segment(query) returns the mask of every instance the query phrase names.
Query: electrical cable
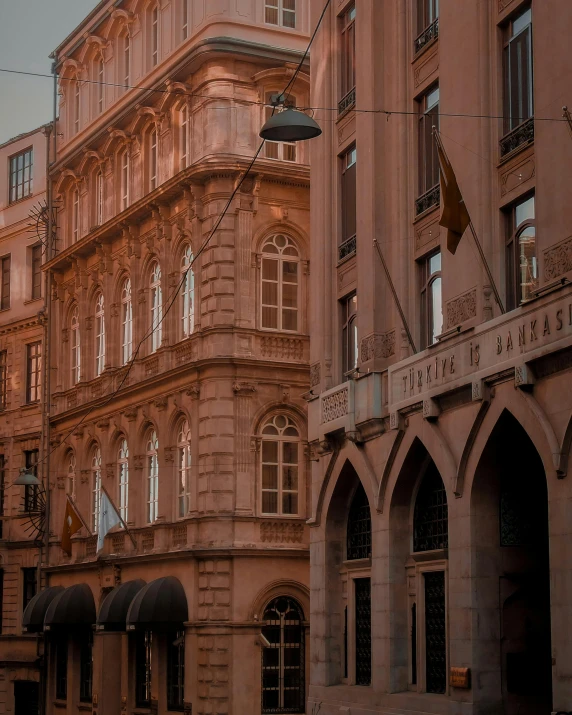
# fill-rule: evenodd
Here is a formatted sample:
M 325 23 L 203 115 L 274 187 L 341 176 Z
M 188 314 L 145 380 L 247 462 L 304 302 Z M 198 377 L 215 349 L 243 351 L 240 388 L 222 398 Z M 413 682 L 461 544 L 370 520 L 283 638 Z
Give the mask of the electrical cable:
M 80 83 L 98 84 L 129 89 L 139 89 L 154 93 L 173 94 L 177 96 L 187 96 L 213 100 L 229 99 L 223 97 L 219 97 L 180 90 L 163 89 L 147 87 L 140 85 L 129 85 L 86 79 L 82 79 Z M 419 113 L 413 110 L 365 109 L 354 107 L 349 109 L 347 113 L 366 114 L 381 114 L 389 117 L 393 115 L 400 116 L 413 116 L 418 117 Z M 439 117 L 505 120 L 504 115 L 471 114 L 467 113 L 439 112 Z M 534 117 L 513 117 L 513 119 L 519 119 L 523 121 L 530 118 L 537 122 L 546 122 L 567 123 L 566 118 L 542 117 L 532 116 Z M 295 108 L 301 111 L 312 111 L 339 112 L 338 107 L 326 107 L 296 106 Z M 48 78 L 53 79 L 52 75 L 0 68 L 1 72 Z M 267 102 L 253 100 L 241 99 L 239 104 L 246 104 L 264 107 L 272 107 L 273 105 Z M 301 63 L 287 86 L 289 88 L 302 67 Z M 212 109 L 234 109 L 234 106 L 225 106 L 223 107 L 212 107 Z M 75 81 L 75 78 L 60 78 L 60 81 Z M 286 90 L 280 94 L 286 94 Z M 325 119 L 319 121 L 331 121 Z

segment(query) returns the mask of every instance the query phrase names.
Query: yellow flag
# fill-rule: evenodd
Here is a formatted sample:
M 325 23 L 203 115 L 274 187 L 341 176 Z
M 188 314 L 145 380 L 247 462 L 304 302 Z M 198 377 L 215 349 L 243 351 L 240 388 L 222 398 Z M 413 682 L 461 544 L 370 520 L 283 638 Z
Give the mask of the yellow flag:
M 68 498 L 66 503 L 66 507 L 61 542 L 61 547 L 63 551 L 69 555 L 71 555 L 71 536 L 77 532 L 82 528 L 83 523 L 72 504 Z
M 454 255 L 464 232 L 470 223 L 470 218 L 461 193 L 453 169 L 437 134 L 435 134 L 440 165 L 440 180 L 441 194 L 443 201 L 443 210 L 439 224 L 447 229 L 447 248 Z

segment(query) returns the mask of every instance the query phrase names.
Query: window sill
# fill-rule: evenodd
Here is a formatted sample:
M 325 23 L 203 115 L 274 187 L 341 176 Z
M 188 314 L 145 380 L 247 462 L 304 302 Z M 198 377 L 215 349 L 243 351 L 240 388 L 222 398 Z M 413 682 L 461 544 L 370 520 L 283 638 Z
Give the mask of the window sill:
M 58 699 L 53 701 L 53 705 L 55 709 L 67 709 L 67 700 Z
M 34 193 L 33 192 L 21 198 L 8 203 L 7 208 L 18 205 L 19 204 L 34 197 Z
M 31 298 L 23 302 L 24 305 L 28 305 L 42 300 L 42 296 L 41 296 L 37 298 Z
M 411 64 L 415 64 L 419 59 L 421 57 L 428 52 L 428 50 L 438 44 L 439 37 L 438 36 L 428 41 L 424 46 L 417 50 L 414 49 L 414 56 Z
M 448 560 L 448 549 L 438 549 L 436 550 L 421 552 L 415 552 L 410 555 L 412 562 L 418 563 Z

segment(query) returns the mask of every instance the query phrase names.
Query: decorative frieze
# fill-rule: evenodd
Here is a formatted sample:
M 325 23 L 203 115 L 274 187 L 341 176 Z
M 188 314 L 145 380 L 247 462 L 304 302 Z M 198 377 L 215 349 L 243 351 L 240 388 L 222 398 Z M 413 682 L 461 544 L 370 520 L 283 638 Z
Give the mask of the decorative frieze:
M 185 342 L 179 346 L 175 350 L 175 361 L 177 365 L 185 364 L 196 360 L 195 347 L 194 343 L 190 342 Z
M 173 547 L 183 547 L 187 545 L 187 524 L 181 524 L 173 527 L 172 532 L 172 543 Z
M 155 531 L 152 529 L 145 531 L 141 534 L 141 548 L 143 552 L 151 552 L 154 548 Z
M 155 357 L 145 362 L 145 377 L 151 377 L 157 375 L 159 371 L 159 357 Z
M 382 334 L 372 334 L 362 339 L 360 349 L 361 362 L 363 363 L 376 358 L 387 358 L 395 354 L 395 329 Z
M 572 270 L 572 235 L 563 241 L 551 247 L 544 251 L 544 277 L 545 281 L 553 280 Z
M 310 387 L 314 387 L 320 384 L 321 380 L 321 363 L 317 362 L 310 366 Z
M 345 416 L 349 414 L 349 389 L 346 384 L 337 391 L 327 396 L 322 399 L 322 423 L 326 423 Z
M 261 339 L 261 351 L 262 357 L 274 359 L 289 360 L 294 360 L 298 361 L 303 359 L 303 340 L 294 338 L 287 338 L 268 336 Z
M 477 290 L 474 288 L 467 292 L 451 300 L 446 303 L 446 323 L 447 329 L 459 325 L 472 318 L 476 317 L 477 313 Z
M 302 543 L 304 531 L 304 525 L 297 522 L 275 521 L 269 521 L 260 523 L 260 537 L 262 542 L 269 543 Z

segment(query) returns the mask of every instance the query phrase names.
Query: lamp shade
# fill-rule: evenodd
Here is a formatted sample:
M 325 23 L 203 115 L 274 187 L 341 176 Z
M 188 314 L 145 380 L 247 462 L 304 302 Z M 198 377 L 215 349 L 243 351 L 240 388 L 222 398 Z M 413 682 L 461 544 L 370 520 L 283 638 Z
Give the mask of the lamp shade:
M 41 483 L 39 479 L 31 472 L 21 469 L 18 477 L 14 480 L 13 484 L 23 486 L 39 486 Z
M 307 140 L 317 137 L 323 132 L 314 119 L 302 112 L 292 108 L 287 108 L 283 111 L 275 114 L 265 123 L 260 132 L 259 136 L 265 140 L 291 142 Z

